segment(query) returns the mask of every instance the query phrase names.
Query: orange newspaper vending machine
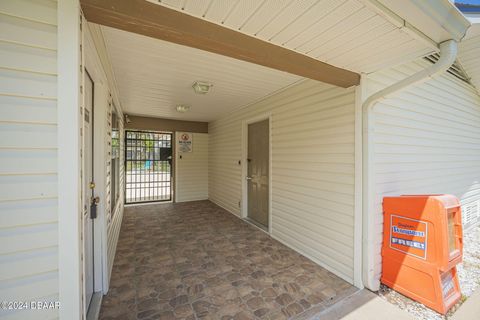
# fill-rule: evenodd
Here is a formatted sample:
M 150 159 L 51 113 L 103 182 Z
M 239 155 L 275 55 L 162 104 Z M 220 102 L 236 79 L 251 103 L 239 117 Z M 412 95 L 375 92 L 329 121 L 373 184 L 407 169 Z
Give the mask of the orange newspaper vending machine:
M 461 211 L 458 199 L 451 195 L 407 195 L 395 197 L 385 197 L 383 202 L 384 216 L 384 236 L 382 250 L 382 273 L 381 282 L 399 292 L 419 302 L 444 315 L 461 297 L 461 294 L 456 269 L 456 265 L 462 261 L 462 252 L 463 248 L 462 237 Z

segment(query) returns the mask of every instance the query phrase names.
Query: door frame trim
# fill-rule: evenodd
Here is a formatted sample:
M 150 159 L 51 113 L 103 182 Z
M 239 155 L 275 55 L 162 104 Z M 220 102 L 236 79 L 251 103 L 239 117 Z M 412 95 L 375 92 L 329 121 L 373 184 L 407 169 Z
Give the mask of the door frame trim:
M 270 235 L 272 232 L 272 113 L 268 112 L 242 121 L 242 155 L 240 164 L 241 166 L 241 183 L 242 193 L 240 201 L 240 214 L 243 219 L 247 218 L 248 214 L 248 187 L 246 179 L 247 175 L 248 137 L 248 125 L 265 120 L 269 120 L 269 174 L 268 197 L 269 195 L 268 204 L 268 213 L 269 217 L 268 232 Z
M 108 253 L 107 248 L 108 238 L 107 229 L 108 221 L 105 191 L 106 179 L 106 167 L 105 165 L 108 160 L 106 154 L 107 148 L 105 138 L 107 131 L 104 124 L 107 119 L 107 115 L 106 104 L 109 102 L 105 99 L 108 94 L 108 89 L 103 85 L 95 67 L 86 62 L 84 67 L 90 70 L 90 74 L 92 78 L 94 86 L 94 94 L 93 98 L 95 107 L 93 111 L 94 120 L 93 125 L 93 133 L 96 137 L 96 142 L 93 147 L 93 159 L 94 163 L 93 170 L 93 175 L 95 182 L 95 187 L 94 189 L 95 195 L 100 197 L 100 202 L 97 206 L 97 218 L 93 220 L 94 227 L 93 231 L 94 263 L 94 295 L 98 292 L 106 293 L 108 289 L 108 270 L 106 266 L 108 265 Z
M 92 106 L 90 113 L 90 117 L 89 121 L 91 130 L 91 146 L 90 144 L 91 152 L 91 172 L 93 180 L 92 182 L 95 182 L 96 156 L 95 147 L 96 149 L 95 136 L 96 129 L 95 114 L 95 85 L 96 83 L 85 63 L 83 69 L 85 77 L 83 80 L 84 84 L 83 85 L 84 90 L 83 101 L 86 104 L 86 82 L 88 78 L 92 84 L 91 100 Z M 90 219 L 90 212 L 91 208 L 87 208 L 88 215 L 88 219 L 92 220 L 91 240 L 92 260 L 92 297 L 90 301 L 84 301 L 85 305 L 85 314 L 87 314 L 91 304 L 97 283 L 95 283 L 101 279 L 97 279 L 98 264 L 96 254 L 97 249 L 96 240 L 96 236 L 95 219 Z M 87 279 L 86 274 L 85 263 L 82 261 L 83 273 L 83 286 L 84 288 L 83 297 L 86 298 Z M 89 189 L 91 192 L 83 197 L 92 199 L 96 194 L 97 190 L 95 188 Z M 86 167 L 83 168 L 84 175 L 83 184 L 89 185 L 90 183 L 86 176 Z M 86 133 L 85 120 L 85 116 L 83 116 L 82 125 L 84 132 L 83 138 L 85 139 Z M 83 230 L 82 245 L 84 248 L 86 239 L 85 234 L 85 230 Z M 83 155 L 85 155 L 87 151 L 85 147 L 85 141 L 83 143 Z M 83 112 L 86 113 L 86 105 L 83 105 Z M 83 166 L 86 166 L 84 159 L 86 158 L 82 157 Z M 82 221 L 82 229 L 85 225 L 85 221 Z M 85 252 L 83 252 L 84 262 L 85 258 Z M 85 204 L 86 199 L 83 199 Z

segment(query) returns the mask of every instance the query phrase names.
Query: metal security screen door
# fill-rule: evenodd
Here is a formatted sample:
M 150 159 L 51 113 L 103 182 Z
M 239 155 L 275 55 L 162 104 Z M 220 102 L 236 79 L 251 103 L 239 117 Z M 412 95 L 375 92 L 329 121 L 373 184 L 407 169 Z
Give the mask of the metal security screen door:
M 172 133 L 167 133 L 136 131 L 127 130 L 125 136 L 125 157 L 126 179 L 125 200 L 127 204 L 135 203 L 161 201 L 170 201 L 172 197 Z

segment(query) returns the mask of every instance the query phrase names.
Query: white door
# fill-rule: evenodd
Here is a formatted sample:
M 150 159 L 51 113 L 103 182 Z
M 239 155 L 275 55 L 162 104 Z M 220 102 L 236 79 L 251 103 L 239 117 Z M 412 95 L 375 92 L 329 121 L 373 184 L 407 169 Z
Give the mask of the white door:
M 85 313 L 87 312 L 93 295 L 94 284 L 93 251 L 93 226 L 92 211 L 96 205 L 94 198 L 93 156 L 93 105 L 94 83 L 90 76 L 85 71 L 85 97 L 84 120 L 84 150 L 83 154 L 84 168 L 84 194 L 83 231 L 84 232 L 83 243 L 84 257 L 83 255 L 84 267 L 85 295 Z

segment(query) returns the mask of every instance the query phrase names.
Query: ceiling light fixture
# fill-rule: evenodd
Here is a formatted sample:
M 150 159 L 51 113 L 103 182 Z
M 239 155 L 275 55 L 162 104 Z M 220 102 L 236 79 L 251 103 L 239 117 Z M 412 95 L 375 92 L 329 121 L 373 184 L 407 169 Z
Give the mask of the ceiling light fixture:
M 192 86 L 196 94 L 207 94 L 213 85 L 213 84 L 206 82 L 200 81 L 196 81 Z
M 190 107 L 191 106 L 180 104 L 176 106 L 176 110 L 181 113 L 185 113 L 185 112 L 189 111 Z

